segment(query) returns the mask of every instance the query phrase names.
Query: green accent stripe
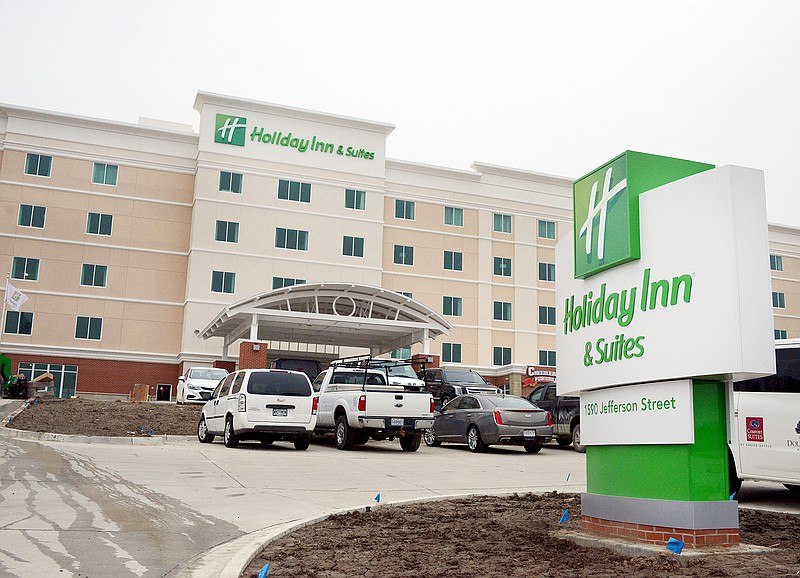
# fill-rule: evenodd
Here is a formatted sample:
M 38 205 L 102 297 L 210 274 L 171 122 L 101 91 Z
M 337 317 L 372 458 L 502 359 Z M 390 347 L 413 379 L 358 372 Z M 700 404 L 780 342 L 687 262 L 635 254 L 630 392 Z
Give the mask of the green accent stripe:
M 726 385 L 720 382 L 693 381 L 695 443 L 688 445 L 639 445 L 587 446 L 587 489 L 589 493 L 628 497 L 691 501 L 705 501 L 724 500 L 728 498 L 728 456 L 725 397 Z

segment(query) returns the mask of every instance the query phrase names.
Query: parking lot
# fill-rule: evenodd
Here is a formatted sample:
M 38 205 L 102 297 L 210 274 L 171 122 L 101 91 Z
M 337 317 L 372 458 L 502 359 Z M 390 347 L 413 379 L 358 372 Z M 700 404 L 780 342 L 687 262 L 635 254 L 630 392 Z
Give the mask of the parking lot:
M 582 454 L 550 444 L 538 454 L 527 454 L 522 447 L 494 448 L 484 454 L 471 454 L 465 446 L 421 447 L 417 453 L 402 452 L 397 442 L 372 442 L 351 452 L 337 451 L 331 442 L 315 443 L 306 451 L 298 452 L 289 444 L 278 442 L 266 449 L 257 443 L 243 443 L 234 451 L 217 442 L 206 446 L 190 439 L 171 440 L 162 445 L 144 446 L 27 441 L 0 436 L 0 566 L 8 576 L 217 576 L 244 547 L 297 522 L 343 509 L 374 505 L 378 493 L 382 503 L 455 495 L 556 491 L 579 492 L 585 490 L 585 459 Z

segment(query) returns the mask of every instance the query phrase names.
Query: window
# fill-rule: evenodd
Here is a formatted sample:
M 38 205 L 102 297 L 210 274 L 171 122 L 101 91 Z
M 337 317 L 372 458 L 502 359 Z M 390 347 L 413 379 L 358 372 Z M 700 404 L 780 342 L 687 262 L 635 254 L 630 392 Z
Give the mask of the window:
M 212 271 L 212 282 L 211 291 L 218 293 L 227 293 L 232 294 L 235 290 L 235 272 Z
M 459 252 L 449 251 L 444 251 L 444 269 L 446 270 L 463 271 L 463 253 Z
M 443 296 L 443 314 L 450 316 L 462 316 L 462 305 L 463 301 L 461 297 Z
M 786 339 L 788 338 L 787 331 L 788 330 L 776 329 L 774 331 L 774 336 L 776 340 Z
M 413 299 L 413 295 L 412 292 L 399 291 L 398 293 L 410 299 Z
M 117 182 L 118 167 L 117 165 L 94 162 L 92 178 L 92 183 L 116 186 Z
M 782 292 L 772 292 L 772 306 L 775 308 L 785 308 L 785 294 Z
M 90 212 L 87 219 L 87 228 L 86 233 L 91 234 L 106 235 L 110 236 L 112 233 L 112 228 L 113 216 L 109 214 L 94 213 Z
M 365 210 L 366 192 L 364 191 L 352 189 L 345 189 L 345 208 L 359 210 Z
M 462 359 L 461 354 L 461 343 L 442 343 L 442 362 L 449 363 L 461 363 Z
M 545 366 L 556 367 L 556 352 L 549 350 L 539 350 L 539 366 Z
M 278 199 L 302 202 L 306 203 L 310 203 L 311 199 L 311 184 L 285 180 L 280 179 L 278 185 Z
M 220 171 L 219 186 L 219 191 L 223 192 L 240 193 L 242 192 L 242 174 L 224 171 Z
M 275 289 L 292 286 L 294 285 L 305 284 L 306 280 L 302 279 L 298 279 L 277 277 L 273 277 L 272 289 Z
M 395 218 L 401 219 L 414 220 L 415 218 L 415 202 L 396 199 L 395 202 Z
M 538 264 L 539 268 L 539 280 L 546 281 L 555 282 L 555 264 L 551 263 L 543 263 L 541 262 Z
M 87 264 L 82 265 L 81 285 L 86 286 L 106 287 L 107 270 L 107 266 L 103 265 Z
M 78 365 L 72 365 L 52 364 L 42 363 L 19 362 L 19 372 L 26 376 L 29 382 L 38 377 L 46 373 L 50 373 L 53 377 L 53 392 L 56 397 L 63 398 L 69 398 L 75 395 L 76 387 Z
M 512 321 L 512 304 L 509 302 L 494 301 L 493 305 L 494 313 L 494 320 L 507 321 Z
M 8 310 L 6 316 L 4 332 L 8 334 L 28 335 L 32 335 L 33 313 L 31 312 L 19 312 Z
M 775 271 L 783 271 L 782 256 L 778 255 L 774 255 L 770 254 L 769 259 L 770 257 L 770 270 Z
M 501 276 L 512 277 L 512 262 L 510 258 L 494 257 L 494 275 Z
M 394 350 L 390 352 L 390 357 L 393 359 L 411 359 L 411 347 L 407 346 Z
M 463 208 L 452 207 L 446 206 L 444 209 L 444 221 L 445 225 L 447 225 L 463 227 Z
M 217 220 L 216 223 L 216 231 L 215 240 L 218 241 L 233 243 L 238 243 L 239 222 L 232 222 Z
M 507 365 L 511 363 L 511 348 L 507 347 L 493 347 L 493 365 Z
M 538 220 L 538 237 L 548 239 L 556 239 L 555 229 L 556 231 L 556 226 L 555 222 L 544 220 Z
M 343 238 L 343 255 L 348 256 L 363 257 L 364 239 L 359 237 L 345 236 Z
M 276 228 L 275 245 L 278 248 L 307 251 L 308 249 L 308 231 L 280 228 Z
M 40 260 L 36 258 L 14 257 L 12 261 L 11 279 L 34 281 L 38 281 L 39 264 Z
M 75 338 L 80 339 L 100 340 L 102 331 L 102 318 L 78 316 L 76 321 Z
M 539 324 L 548 325 L 556 325 L 556 308 L 548 306 L 539 306 Z
M 23 204 L 20 204 L 18 219 L 18 225 L 20 226 L 38 228 L 44 228 L 45 224 L 46 207 Z
M 50 177 L 51 175 L 52 157 L 50 156 L 28 153 L 26 159 L 25 174 L 39 176 Z
M 494 231 L 498 232 L 507 233 L 511 233 L 512 229 L 512 219 L 511 215 L 494 213 Z
M 394 245 L 394 263 L 404 265 L 413 265 L 414 259 L 414 247 L 408 246 Z

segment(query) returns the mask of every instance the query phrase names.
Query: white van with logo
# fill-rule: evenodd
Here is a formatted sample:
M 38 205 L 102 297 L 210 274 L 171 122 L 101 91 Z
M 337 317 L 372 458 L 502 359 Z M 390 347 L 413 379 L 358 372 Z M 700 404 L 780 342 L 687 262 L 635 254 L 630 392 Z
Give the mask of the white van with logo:
M 316 424 L 318 402 L 307 375 L 301 372 L 273 369 L 244 369 L 231 374 L 219 384 L 204 407 L 198 424 L 197 435 L 200 443 L 211 443 L 217 435 L 222 435 L 226 447 L 235 448 L 241 441 L 256 439 L 263 445 L 269 445 L 276 441 L 291 441 L 298 450 L 307 449 Z
M 781 340 L 776 343 L 776 374 L 768 377 L 739 382 L 732 384 L 729 424 L 731 458 L 731 491 L 738 491 L 742 480 L 757 480 L 778 482 L 795 492 L 800 492 L 800 340 Z

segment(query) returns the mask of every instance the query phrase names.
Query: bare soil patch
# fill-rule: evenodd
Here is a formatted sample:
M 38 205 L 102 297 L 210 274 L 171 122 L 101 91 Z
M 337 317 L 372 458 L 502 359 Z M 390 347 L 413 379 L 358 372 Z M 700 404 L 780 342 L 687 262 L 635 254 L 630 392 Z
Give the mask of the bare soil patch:
M 161 435 L 194 435 L 203 405 L 178 405 L 171 403 L 111 401 L 101 401 L 78 398 L 74 399 L 37 398 L 29 402 L 28 407 L 15 417 L 9 427 L 22 430 L 75 435 L 119 437 Z
M 678 560 L 666 556 L 653 558 L 620 556 L 604 548 L 581 547 L 565 538 L 565 530 L 579 531 L 580 527 L 580 499 L 578 495 L 553 493 L 543 495 L 529 494 L 507 497 L 479 497 L 378 508 L 371 512 L 337 515 L 315 525 L 297 531 L 270 544 L 250 565 L 243 576 L 255 578 L 265 564 L 270 563 L 269 578 L 295 576 L 338 578 L 358 576 L 371 577 L 450 577 L 457 576 L 502 577 L 639 576 L 643 577 L 688 576 L 717 577 L 792 576 L 800 575 L 800 516 L 740 509 L 740 538 L 743 543 L 775 547 L 766 554 L 717 554 L 692 559 L 688 567 L 682 567 Z M 565 509 L 569 509 L 570 519 L 564 526 L 558 523 Z

